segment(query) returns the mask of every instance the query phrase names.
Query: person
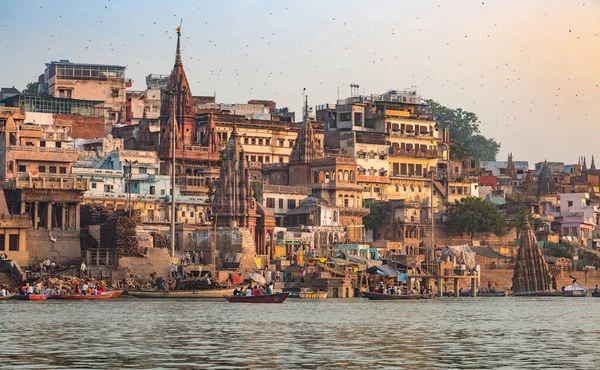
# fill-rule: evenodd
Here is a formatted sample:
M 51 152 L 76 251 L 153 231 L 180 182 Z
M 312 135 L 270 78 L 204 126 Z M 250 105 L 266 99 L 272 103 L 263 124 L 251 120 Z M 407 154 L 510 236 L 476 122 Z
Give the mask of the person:
M 236 287 L 233 292 L 233 296 L 237 296 L 240 295 L 240 292 L 237 287 Z
M 200 265 L 199 255 L 197 251 L 195 251 L 194 254 L 195 264 Z
M 584 283 L 587 283 L 587 279 L 588 281 L 587 277 L 588 273 L 589 270 L 587 266 L 586 266 L 584 270 Z
M 247 296 L 248 297 L 253 295 L 252 292 L 253 294 L 251 287 L 252 286 L 248 286 L 246 290 L 245 296 Z
M 202 264 L 204 257 L 203 251 L 200 251 L 199 258 L 199 264 Z
M 252 290 L 252 294 L 253 296 L 257 296 L 259 295 L 258 292 L 258 283 L 257 286 L 256 284 Z
M 56 270 L 57 266 L 56 262 L 53 260 L 50 264 L 50 270 L 52 274 L 54 274 Z
M 0 296 L 4 296 L 3 297 L 8 295 L 8 291 L 4 288 L 6 287 L 2 287 L 2 289 L 0 291 Z
M 88 291 L 89 285 L 85 282 L 84 282 L 81 288 L 81 294 L 86 295 L 87 293 L 87 289 Z
M 275 280 L 276 282 L 280 282 L 281 278 L 281 273 L 279 269 L 277 269 L 275 275 Z
M 5 258 L 3 253 L 1 254 L 0 255 L 0 262 L 4 260 Z
M 266 279 L 267 283 L 270 283 L 272 279 L 272 274 L 271 270 L 268 270 L 266 275 Z
M 487 287 L 488 285 L 488 292 L 491 292 L 492 288 L 492 284 L 491 281 L 488 281 Z
M 273 284 L 271 281 L 267 287 L 266 295 L 267 294 L 273 294 Z
M 599 289 L 598 285 L 596 285 L 593 291 L 595 293 L 599 293 L 600 292 Z
M 262 285 L 258 287 L 257 291 L 257 295 L 261 296 L 265 294 L 265 290 Z
M 86 267 L 85 262 L 82 261 L 80 268 L 80 277 L 82 277 L 82 279 L 85 275 L 87 270 L 87 265 Z
M 174 262 L 173 264 L 172 262 L 171 269 L 171 275 L 173 278 L 177 278 L 177 267 Z
M 33 286 L 32 286 L 28 284 L 27 283 L 26 289 L 26 293 L 29 294 L 34 294 L 34 290 Z

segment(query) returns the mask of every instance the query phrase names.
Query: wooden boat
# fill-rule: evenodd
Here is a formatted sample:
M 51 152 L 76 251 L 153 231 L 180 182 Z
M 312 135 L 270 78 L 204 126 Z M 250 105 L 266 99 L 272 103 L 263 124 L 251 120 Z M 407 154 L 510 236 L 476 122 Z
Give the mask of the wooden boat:
M 124 292 L 124 290 L 116 290 L 114 291 L 110 291 L 111 295 L 112 294 L 111 298 L 114 299 L 119 298 Z
M 278 293 L 266 295 L 258 296 L 235 296 L 227 295 L 223 296 L 227 301 L 235 303 L 282 303 L 287 298 L 290 293 L 288 292 L 284 292 L 282 293 Z
M 48 296 L 47 294 L 23 294 L 25 295 L 18 294 L 20 295 L 15 295 L 14 298 L 18 300 L 45 300 L 49 297 Z
M 477 292 L 476 297 L 505 297 L 508 295 L 507 291 L 501 291 L 497 292 Z M 463 297 L 472 297 L 472 293 L 464 293 L 460 296 Z
M 129 295 L 140 298 L 180 299 L 178 298 L 187 299 L 217 298 L 221 298 L 225 295 L 232 295 L 235 288 L 228 288 L 226 289 L 193 290 L 182 290 L 160 291 L 126 291 Z
M 117 290 L 115 291 L 108 291 L 101 294 L 95 295 L 68 294 L 62 295 L 48 295 L 48 299 L 52 300 L 59 299 L 72 299 L 89 300 L 93 300 L 114 299 L 118 298 L 123 294 L 124 290 Z
M 371 292 L 362 292 L 361 296 L 370 300 L 412 300 L 429 299 L 433 299 L 433 294 L 410 294 L 406 295 L 388 294 L 379 293 Z
M 592 292 L 591 296 L 594 297 L 600 297 L 600 292 Z
M 564 297 L 585 297 L 589 293 L 589 289 L 585 287 L 575 283 L 570 286 L 568 286 L 564 289 L 563 294 Z
M 5 300 L 14 299 L 15 294 L 9 294 L 5 296 L 0 296 L 0 300 Z
M 327 292 L 325 291 L 314 291 L 306 289 L 302 289 L 298 294 L 298 298 L 309 299 L 323 299 L 327 298 Z

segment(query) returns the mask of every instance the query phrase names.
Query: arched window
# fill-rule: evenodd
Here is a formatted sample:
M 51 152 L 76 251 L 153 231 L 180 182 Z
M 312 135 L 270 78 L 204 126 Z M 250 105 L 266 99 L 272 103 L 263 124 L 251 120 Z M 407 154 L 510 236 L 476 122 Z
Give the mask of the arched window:
M 350 181 L 354 182 L 355 180 L 355 175 L 353 170 L 351 170 L 350 173 Z
M 399 190 L 399 185 L 396 184 L 395 187 L 395 191 L 398 192 Z
M 8 164 L 8 171 L 12 172 L 14 169 L 13 161 L 9 161 Z
M 329 171 L 325 171 L 324 177 L 325 176 L 324 182 L 327 183 L 329 183 L 330 179 L 330 175 Z
M 344 180 L 346 183 L 349 179 L 349 173 L 346 169 L 346 171 L 344 171 Z
M 343 179 L 343 174 L 342 170 L 339 170 L 338 172 L 338 176 L 337 180 L 341 182 Z

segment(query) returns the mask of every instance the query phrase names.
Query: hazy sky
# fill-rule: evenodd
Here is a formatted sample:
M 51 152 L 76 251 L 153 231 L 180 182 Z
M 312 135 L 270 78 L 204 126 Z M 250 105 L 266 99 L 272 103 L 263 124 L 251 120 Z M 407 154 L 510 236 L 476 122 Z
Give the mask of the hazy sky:
M 335 103 L 339 87 L 341 99 L 349 95 L 349 83 L 360 84 L 360 93 L 373 94 L 416 86 L 420 94 L 451 107 L 460 107 L 477 113 L 482 122 L 481 132 L 503 144 L 498 159 L 505 160 L 508 152 L 513 152 L 516 160 L 529 160 L 531 165 L 540 160 L 576 162 L 579 155 L 600 155 L 600 0 L 564 1 L 559 0 L 497 1 L 356 1 L 350 0 L 328 1 L 132 1 L 0 1 L 0 47 L 1 52 L 0 86 L 14 86 L 20 89 L 43 72 L 45 62 L 62 58 L 77 62 L 125 65 L 136 90 L 145 88 L 144 76 L 150 73 L 169 73 L 174 63 L 175 28 L 183 17 L 183 62 L 194 95 L 216 95 L 218 102 L 245 102 L 251 99 L 269 99 L 295 110 L 299 120 L 303 86 L 307 88 L 310 104 Z

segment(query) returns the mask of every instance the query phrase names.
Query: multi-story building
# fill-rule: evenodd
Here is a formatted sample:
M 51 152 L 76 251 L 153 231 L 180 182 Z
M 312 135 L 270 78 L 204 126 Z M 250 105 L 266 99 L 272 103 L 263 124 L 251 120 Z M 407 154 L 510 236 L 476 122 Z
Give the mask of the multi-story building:
M 80 256 L 79 231 L 80 203 L 83 193 L 87 188 L 87 180 L 78 178 L 71 174 L 71 164 L 77 160 L 77 150 L 68 147 L 72 139 L 68 135 L 66 127 L 57 125 L 42 125 L 25 122 L 25 115 L 17 108 L 2 107 L 0 111 L 0 119 L 2 130 L 2 140 L 0 140 L 0 180 L 2 180 L 8 209 L 11 214 L 20 216 L 31 215 L 31 227 L 27 231 L 27 256 L 21 255 L 22 261 L 26 258 L 29 263 L 41 258 L 54 258 L 64 263 Z
M 44 74 L 40 78 L 41 83 L 40 87 L 41 95 L 47 94 L 53 97 L 100 101 L 104 101 L 104 116 L 106 120 L 106 132 L 110 133 L 113 126 L 117 123 L 125 121 L 126 107 L 126 89 L 132 83 L 125 79 L 125 66 L 77 63 L 73 63 L 67 60 L 47 62 Z
M 127 91 L 126 96 L 126 125 L 138 125 L 144 117 L 152 124 L 159 124 L 159 120 L 160 114 L 162 89 L 166 88 L 168 81 L 168 75 L 149 74 L 146 78 L 146 90 L 142 91 Z
M 562 236 L 568 236 L 581 239 L 586 246 L 587 240 L 595 238 L 600 228 L 599 223 L 600 211 L 597 205 L 592 204 L 588 193 L 571 193 L 567 194 L 560 194 L 560 216 Z

